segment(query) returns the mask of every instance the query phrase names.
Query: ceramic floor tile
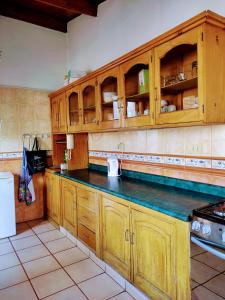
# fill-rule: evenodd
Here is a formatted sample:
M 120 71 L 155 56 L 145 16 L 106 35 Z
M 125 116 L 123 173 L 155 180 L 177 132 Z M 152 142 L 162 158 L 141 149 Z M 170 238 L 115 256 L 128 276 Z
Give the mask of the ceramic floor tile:
M 42 219 L 37 219 L 29 221 L 27 223 L 30 227 L 34 228 L 33 227 L 39 224 L 47 223 L 49 221 Z
M 193 257 L 194 256 L 202 253 L 206 251 L 204 250 L 200 247 L 193 243 L 191 243 L 191 257 Z
M 204 263 L 220 272 L 221 272 L 225 271 L 225 261 L 208 252 L 206 252 L 196 256 L 195 255 L 195 259 L 199 261 Z
M 39 234 L 38 235 L 38 236 L 43 243 L 51 241 L 64 237 L 65 235 L 58 230 L 53 230 L 51 231 L 46 232 Z
M 192 300 L 222 300 L 224 299 L 219 296 L 213 293 L 204 287 L 202 286 L 200 286 L 198 287 L 192 291 Z
M 3 255 L 9 253 L 14 252 L 14 250 L 10 242 L 8 242 L 0 244 L 0 255 Z
M 0 290 L 0 299 L 3 300 L 37 300 L 37 298 L 32 288 L 30 283 L 27 281 L 16 285 L 12 287 L 7 288 L 2 290 Z
M 35 235 L 34 234 L 34 232 L 30 229 L 26 229 L 22 231 L 16 235 L 12 237 L 10 237 L 11 242 L 12 241 L 23 238 L 31 236 Z
M 224 298 L 225 298 L 225 275 L 221 274 L 222 275 L 217 276 L 208 282 L 203 285 L 213 292 Z
M 12 242 L 13 245 L 16 250 L 20 250 L 41 244 L 41 241 L 35 236 L 31 236 L 29 237 L 28 237 L 21 239 L 13 241 Z
M 15 266 L 11 268 L 4 270 L 0 271 L 0 289 L 1 289 L 23 282 L 27 280 L 27 277 L 21 265 L 17 266 Z
M 88 280 L 78 284 L 79 287 L 88 298 L 88 299 L 93 300 L 100 300 L 107 299 L 111 297 L 115 296 L 121 293 L 124 290 L 112 279 L 106 274 L 105 273 Z
M 45 221 L 43 223 L 35 225 L 36 226 L 32 227 L 32 230 L 37 234 L 43 233 L 49 231 L 57 229 L 50 223 Z
M 191 259 L 191 279 L 195 280 L 196 282 L 201 284 L 209 280 L 213 277 L 220 273 L 218 273 L 218 272 L 204 264 L 193 259 Z
M 72 265 L 65 267 L 65 269 L 67 272 L 76 283 L 79 283 L 90 278 L 91 278 L 104 272 L 101 268 L 96 265 L 91 259 L 88 259 L 81 261 Z
M 1 239 L 0 240 L 0 244 L 4 243 L 9 242 L 9 239 L 7 238 L 3 238 Z
M 191 289 L 193 289 L 197 287 L 199 285 L 196 281 L 192 280 L 191 281 Z
M 72 287 L 57 293 L 53 295 L 46 298 L 44 299 L 47 300 L 87 300 L 87 299 L 84 295 L 79 289 L 78 287 L 74 286 Z
M 49 242 L 48 242 L 45 244 L 47 248 L 48 248 L 51 253 L 55 253 L 71 248 L 75 246 L 68 238 L 63 238 L 56 240 Z
M 80 261 L 88 258 L 88 256 L 77 247 L 75 247 L 61 252 L 59 252 L 55 254 L 54 255 L 58 261 L 59 261 L 62 266 L 67 266 Z
M 109 299 L 111 300 L 134 300 L 134 298 L 130 296 L 127 292 L 124 292 L 112 298 Z
M 60 266 L 54 258 L 54 257 L 50 255 L 39 259 L 28 262 L 24 264 L 23 265 L 29 278 L 33 278 L 50 272 L 54 271 L 61 268 Z
M 22 263 L 23 263 L 37 259 L 43 257 L 48 256 L 50 253 L 44 245 L 40 244 L 41 245 L 37 245 L 33 247 L 32 247 L 17 251 L 17 255 L 18 255 Z
M 0 270 L 6 269 L 20 264 L 20 263 L 14 251 L 13 253 L 11 253 L 3 255 L 0 256 Z
M 41 299 L 45 297 L 49 296 L 55 293 L 63 290 L 74 285 L 73 281 L 69 277 L 64 270 L 60 269 L 60 270 L 55 271 L 35 278 L 31 280 L 31 282 L 39 298 Z

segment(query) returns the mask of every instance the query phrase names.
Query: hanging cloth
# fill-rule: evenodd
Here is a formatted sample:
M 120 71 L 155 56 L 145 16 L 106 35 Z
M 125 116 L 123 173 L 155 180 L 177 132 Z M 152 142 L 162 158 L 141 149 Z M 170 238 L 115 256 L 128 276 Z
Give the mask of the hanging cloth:
M 28 205 L 35 201 L 35 195 L 33 182 L 32 177 L 29 173 L 27 162 L 27 158 L 26 149 L 23 145 L 23 154 L 22 159 L 21 174 L 20 178 L 19 195 L 19 201 L 24 202 Z

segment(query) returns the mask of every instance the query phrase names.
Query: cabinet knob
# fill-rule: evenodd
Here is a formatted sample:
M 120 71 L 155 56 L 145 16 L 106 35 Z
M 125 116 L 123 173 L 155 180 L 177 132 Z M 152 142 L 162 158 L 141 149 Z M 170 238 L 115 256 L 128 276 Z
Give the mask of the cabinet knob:
M 125 241 L 129 241 L 129 231 L 128 228 L 125 232 Z

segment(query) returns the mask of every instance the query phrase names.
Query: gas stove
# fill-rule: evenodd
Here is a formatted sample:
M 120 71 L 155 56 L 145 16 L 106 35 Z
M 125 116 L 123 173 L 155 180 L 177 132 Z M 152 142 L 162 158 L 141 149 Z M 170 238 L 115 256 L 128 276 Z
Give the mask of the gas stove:
M 192 236 L 196 237 L 199 240 L 207 244 L 211 244 L 220 248 L 225 249 L 225 200 L 216 204 L 212 204 L 193 211 L 193 218 L 191 226 Z

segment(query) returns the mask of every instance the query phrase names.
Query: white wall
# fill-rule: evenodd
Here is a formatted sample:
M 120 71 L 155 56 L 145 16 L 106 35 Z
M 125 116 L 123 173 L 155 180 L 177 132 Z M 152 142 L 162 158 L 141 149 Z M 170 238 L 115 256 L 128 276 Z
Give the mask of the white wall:
M 2 58 L 0 62 L 0 85 L 16 86 L 52 90 L 57 89 L 63 85 L 63 78 L 66 71 L 66 34 L 24 22 L 1 16 L 0 17 L 0 49 L 2 52 Z
M 108 0 L 100 5 L 98 11 L 98 17 L 95 18 L 83 15 L 69 22 L 68 27 L 68 38 L 67 43 L 68 57 L 67 68 L 75 71 L 80 70 L 84 71 L 89 69 L 94 70 L 144 43 L 202 11 L 208 9 L 212 10 L 220 14 L 225 16 L 225 0 L 143 0 Z

